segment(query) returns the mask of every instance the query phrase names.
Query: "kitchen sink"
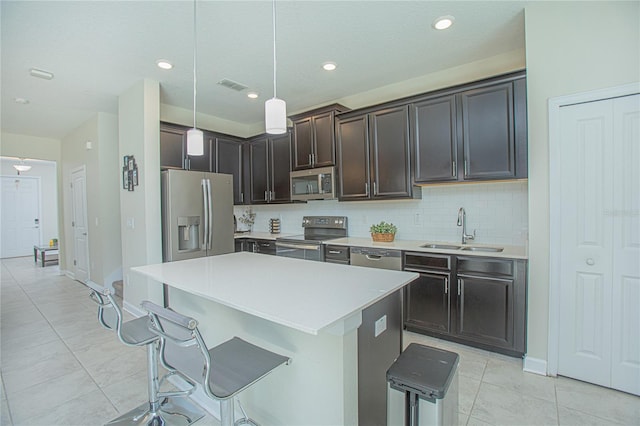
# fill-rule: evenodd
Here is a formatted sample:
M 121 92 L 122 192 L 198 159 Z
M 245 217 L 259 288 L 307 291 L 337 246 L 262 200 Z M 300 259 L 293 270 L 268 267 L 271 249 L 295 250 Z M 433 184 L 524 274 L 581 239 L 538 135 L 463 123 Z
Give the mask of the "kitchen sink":
M 425 244 L 420 246 L 420 247 L 425 248 L 437 249 L 441 249 L 456 250 L 461 248 L 461 246 L 459 245 L 443 244 L 439 244 L 435 243 L 433 244 Z
M 501 247 L 484 247 L 470 246 L 466 246 L 461 248 L 461 250 L 467 251 L 486 252 L 501 252 L 505 249 Z

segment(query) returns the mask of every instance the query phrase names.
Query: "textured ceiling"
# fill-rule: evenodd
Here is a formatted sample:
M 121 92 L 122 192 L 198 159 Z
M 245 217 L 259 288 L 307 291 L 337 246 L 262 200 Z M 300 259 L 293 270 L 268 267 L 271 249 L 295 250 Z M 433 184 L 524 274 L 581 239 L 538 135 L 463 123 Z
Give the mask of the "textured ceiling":
M 117 113 L 118 96 L 138 81 L 146 77 L 160 82 L 162 103 L 192 110 L 192 37 L 193 5 L 191 1 L 3 1 L 1 5 L 2 130 L 6 132 L 54 138 L 61 138 L 98 111 Z M 524 1 L 277 1 L 277 25 L 278 97 L 286 100 L 288 113 L 294 113 L 391 84 L 485 58 L 524 48 Z M 273 95 L 271 1 L 211 1 L 197 0 L 198 55 L 198 112 L 249 125 L 263 122 L 264 101 Z M 455 15 L 455 25 L 446 31 L 434 31 L 430 24 L 440 15 Z M 250 88 L 242 93 L 215 84 L 225 78 L 239 82 Z M 55 78 L 49 81 L 31 77 L 28 70 L 34 67 L 54 72 Z M 156 60 L 161 58 L 173 61 L 174 69 L 166 72 L 156 67 Z M 339 68 L 330 74 L 320 66 L 327 61 L 337 62 Z M 261 94 L 257 100 L 249 100 L 245 93 L 250 90 Z M 14 102 L 15 97 L 29 99 L 29 104 L 21 105 Z

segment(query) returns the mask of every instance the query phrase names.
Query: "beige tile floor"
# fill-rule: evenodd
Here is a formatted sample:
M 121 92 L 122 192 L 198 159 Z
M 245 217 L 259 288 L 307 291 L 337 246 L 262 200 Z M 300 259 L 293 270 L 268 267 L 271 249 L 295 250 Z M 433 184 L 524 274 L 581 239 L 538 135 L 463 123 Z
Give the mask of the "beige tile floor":
M 88 289 L 82 284 L 61 275 L 57 266 L 36 267 L 31 257 L 1 260 L 0 309 L 1 425 L 100 425 L 143 403 L 146 398 L 145 352 L 143 348 L 128 348 L 119 343 L 113 334 L 102 329 L 97 323 L 95 306 L 88 296 Z M 405 333 L 405 344 L 416 342 L 455 351 L 461 355 L 459 370 L 459 425 L 640 425 L 640 398 L 623 393 L 565 378 L 544 377 L 522 372 L 522 364 L 520 360 L 412 333 Z M 203 426 L 218 425 L 217 421 L 210 416 L 197 423 Z

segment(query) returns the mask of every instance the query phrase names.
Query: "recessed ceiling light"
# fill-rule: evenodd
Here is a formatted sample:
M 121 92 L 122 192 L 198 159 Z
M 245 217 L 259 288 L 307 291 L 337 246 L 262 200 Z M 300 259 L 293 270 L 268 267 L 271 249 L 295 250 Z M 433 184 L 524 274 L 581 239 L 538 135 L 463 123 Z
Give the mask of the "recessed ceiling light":
M 448 15 L 447 16 L 443 16 L 436 19 L 433 23 L 433 27 L 438 30 L 443 30 L 448 28 L 451 27 L 455 20 L 454 16 Z
M 156 61 L 157 66 L 162 69 L 168 70 L 173 68 L 173 66 L 168 60 L 162 59 L 160 59 Z
M 23 104 L 24 105 L 29 104 L 30 101 L 29 100 L 24 98 L 16 97 L 15 99 L 14 97 L 14 102 L 19 104 Z
M 259 97 L 258 93 L 253 92 L 249 92 L 247 95 L 247 97 L 252 98 L 250 99 L 255 99 Z
M 54 75 L 54 74 L 48 71 L 34 68 L 31 68 L 29 71 L 31 76 L 38 78 L 49 80 L 53 79 Z
M 335 63 L 331 62 L 326 62 L 328 63 L 324 63 L 322 67 L 323 67 L 323 69 L 327 71 L 331 71 L 335 70 L 337 66 Z

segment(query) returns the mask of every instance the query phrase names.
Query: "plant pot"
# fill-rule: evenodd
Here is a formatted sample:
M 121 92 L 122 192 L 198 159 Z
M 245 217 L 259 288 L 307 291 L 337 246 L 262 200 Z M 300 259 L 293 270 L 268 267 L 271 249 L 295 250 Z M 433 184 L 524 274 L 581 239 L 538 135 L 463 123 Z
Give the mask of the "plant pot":
M 374 242 L 390 242 L 394 241 L 395 235 L 396 234 L 388 233 L 371 233 L 372 238 Z

